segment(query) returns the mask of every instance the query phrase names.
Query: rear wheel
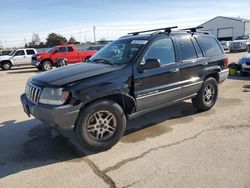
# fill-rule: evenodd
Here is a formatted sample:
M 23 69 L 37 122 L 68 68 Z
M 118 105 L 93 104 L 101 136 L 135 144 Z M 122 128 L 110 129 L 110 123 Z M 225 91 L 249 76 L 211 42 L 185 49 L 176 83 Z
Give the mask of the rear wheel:
M 125 131 L 126 127 L 126 117 L 122 109 L 118 104 L 113 101 L 109 100 L 100 100 L 93 103 L 86 107 L 85 111 L 80 112 L 79 116 L 80 116 L 76 124 L 75 130 L 75 134 L 77 139 L 79 143 L 82 148 L 86 148 L 93 151 L 101 151 L 109 149 L 117 143 L 123 135 Z
M 1 64 L 1 68 L 4 70 L 10 70 L 11 68 L 11 64 L 8 62 L 4 62 Z
M 211 77 L 205 80 L 202 86 L 198 92 L 196 97 L 192 99 L 192 102 L 193 104 L 198 110 L 202 111 L 206 111 L 212 108 L 214 105 L 217 99 L 218 93 L 218 88 L 216 79 L 215 79 Z
M 43 71 L 47 71 L 52 69 L 52 63 L 49 61 L 44 61 L 41 66 L 41 68 Z

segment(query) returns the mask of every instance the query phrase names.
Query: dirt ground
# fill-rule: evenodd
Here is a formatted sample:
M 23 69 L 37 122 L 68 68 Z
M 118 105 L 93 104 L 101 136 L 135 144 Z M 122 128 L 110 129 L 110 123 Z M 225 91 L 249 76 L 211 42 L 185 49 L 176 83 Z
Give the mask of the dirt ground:
M 68 139 L 61 136 L 53 129 L 32 118 L 28 118 L 23 111 L 19 97 L 24 91 L 25 83 L 30 76 L 37 74 L 36 68 L 28 67 L 4 71 L 0 71 L 1 88 L 0 93 L 0 187 L 87 187 L 99 188 L 108 187 L 197 187 L 235 187 L 250 188 L 250 92 L 243 87 L 250 84 L 250 76 L 246 77 L 237 76 L 228 78 L 219 88 L 219 95 L 217 103 L 210 111 L 199 113 L 194 109 L 190 101 L 185 101 L 175 105 L 145 114 L 128 122 L 128 127 L 125 135 L 118 144 L 108 151 L 97 153 L 89 153 L 84 156 L 79 155 L 75 148 Z M 230 62 L 235 62 L 246 53 L 228 54 Z

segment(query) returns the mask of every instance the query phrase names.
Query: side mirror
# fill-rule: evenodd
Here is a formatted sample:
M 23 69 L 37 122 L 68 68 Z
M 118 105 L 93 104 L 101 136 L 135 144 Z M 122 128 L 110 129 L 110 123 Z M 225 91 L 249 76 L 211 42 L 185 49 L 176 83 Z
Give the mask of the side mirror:
M 147 59 L 145 63 L 141 63 L 139 66 L 139 72 L 143 72 L 143 70 L 158 68 L 160 67 L 160 60 L 158 59 Z

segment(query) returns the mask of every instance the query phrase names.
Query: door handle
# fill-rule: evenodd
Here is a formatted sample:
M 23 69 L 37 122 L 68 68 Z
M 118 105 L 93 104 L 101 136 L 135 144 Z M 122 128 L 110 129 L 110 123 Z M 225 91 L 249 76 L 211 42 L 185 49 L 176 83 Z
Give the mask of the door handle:
M 179 72 L 179 68 L 175 68 L 173 69 L 172 69 L 168 72 L 174 73 Z

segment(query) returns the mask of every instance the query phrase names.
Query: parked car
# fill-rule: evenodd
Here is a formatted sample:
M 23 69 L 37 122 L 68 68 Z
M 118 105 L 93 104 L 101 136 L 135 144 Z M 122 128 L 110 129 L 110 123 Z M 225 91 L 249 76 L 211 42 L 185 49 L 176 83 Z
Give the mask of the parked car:
M 35 49 L 31 48 L 26 48 L 28 49 L 19 49 L 15 50 L 8 54 L 9 55 L 0 56 L 0 65 L 3 70 L 7 70 L 11 69 L 11 67 L 15 66 L 26 65 L 30 65 L 31 63 L 31 57 L 35 54 L 37 53 Z
M 99 51 L 102 47 L 103 49 L 104 45 L 96 45 L 94 46 L 90 46 L 85 49 L 88 50 L 94 50 Z
M 248 53 L 248 54 L 241 58 L 238 62 L 239 66 L 239 70 L 242 75 L 248 75 L 246 74 L 250 73 L 250 53 Z
M 229 48 L 230 52 L 239 51 L 245 51 L 250 52 L 250 35 L 245 35 L 243 36 L 239 36 L 234 40 L 230 43 Z
M 229 50 L 229 47 L 232 41 L 222 41 L 220 42 L 224 50 Z
M 3 50 L 1 51 L 0 52 L 0 56 L 2 56 L 7 55 L 11 53 L 11 50 Z
M 57 59 L 67 59 L 67 64 L 77 63 L 86 61 L 97 52 L 95 50 L 89 51 L 78 51 L 77 47 L 74 45 L 59 45 L 61 46 L 56 46 L 50 49 L 46 52 L 37 54 L 32 57 L 32 64 L 36 66 L 38 69 L 39 70 L 47 71 L 51 69 L 52 69 L 53 66 L 56 66 Z
M 62 130 L 67 129 L 73 130 L 81 148 L 86 148 L 97 151 L 109 149 L 117 143 L 126 130 L 126 123 L 128 118 L 138 116 L 144 113 L 176 103 L 184 100 L 191 99 L 194 106 L 200 111 L 205 111 L 211 109 L 216 102 L 218 94 L 218 85 L 226 79 L 228 75 L 228 71 L 227 66 L 228 62 L 223 49 L 219 42 L 215 37 L 196 32 L 177 31 L 172 32 L 170 28 L 151 30 L 159 32 L 151 34 L 140 34 L 146 31 L 140 32 L 136 32 L 121 38 L 107 45 L 99 51 L 86 63 L 63 67 L 53 71 L 45 72 L 30 78 L 27 83 L 25 93 L 21 95 L 21 99 L 24 110 L 28 116 L 32 115 L 36 118 L 51 126 L 57 127 Z

